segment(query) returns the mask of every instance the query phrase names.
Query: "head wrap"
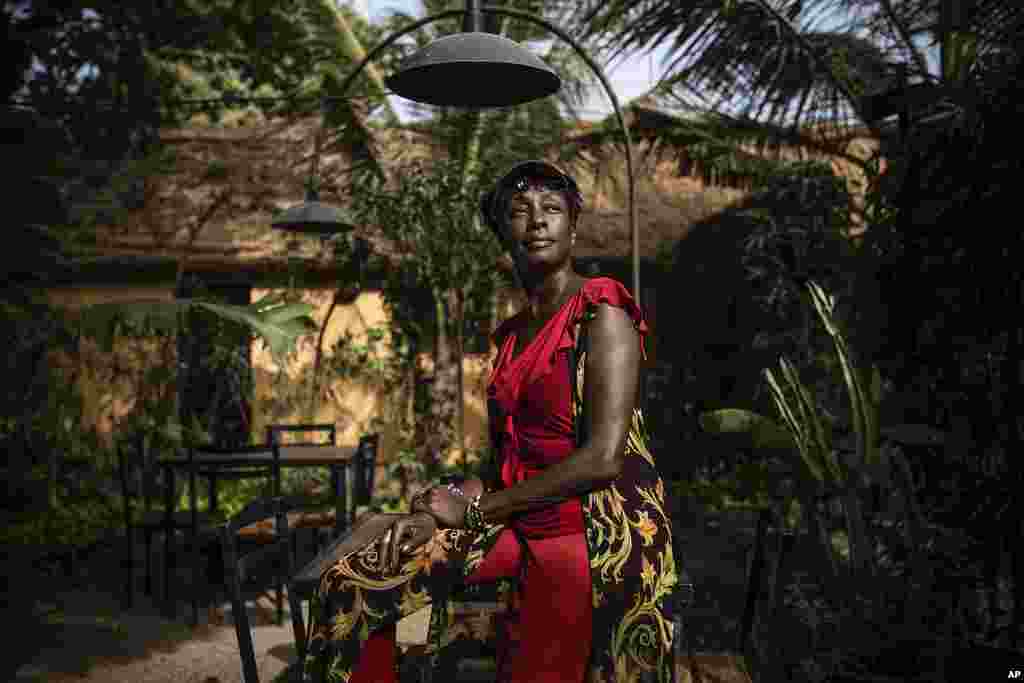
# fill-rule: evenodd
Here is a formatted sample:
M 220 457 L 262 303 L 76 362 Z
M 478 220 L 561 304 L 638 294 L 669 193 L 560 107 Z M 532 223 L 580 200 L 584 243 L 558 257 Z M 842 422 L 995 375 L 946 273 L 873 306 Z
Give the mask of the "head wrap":
M 570 175 L 553 164 L 543 160 L 527 160 L 514 165 L 499 178 L 494 187 L 482 196 L 480 202 L 480 210 L 482 219 L 500 240 L 502 236 L 501 230 L 502 222 L 501 210 L 503 199 L 513 191 L 525 189 L 525 187 L 517 188 L 518 182 L 531 178 L 537 178 L 552 181 L 547 185 L 565 194 L 573 220 L 577 217 L 582 207 L 583 198 L 576 182 Z

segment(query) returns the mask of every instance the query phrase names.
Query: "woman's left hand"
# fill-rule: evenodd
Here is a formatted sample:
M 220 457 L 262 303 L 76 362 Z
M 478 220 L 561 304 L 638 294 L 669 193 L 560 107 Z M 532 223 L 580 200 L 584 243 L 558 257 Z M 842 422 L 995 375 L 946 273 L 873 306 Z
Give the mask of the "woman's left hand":
M 423 494 L 423 505 L 435 519 L 441 528 L 462 528 L 464 521 L 465 512 L 469 499 L 463 496 L 456 495 L 444 487 L 437 486 Z

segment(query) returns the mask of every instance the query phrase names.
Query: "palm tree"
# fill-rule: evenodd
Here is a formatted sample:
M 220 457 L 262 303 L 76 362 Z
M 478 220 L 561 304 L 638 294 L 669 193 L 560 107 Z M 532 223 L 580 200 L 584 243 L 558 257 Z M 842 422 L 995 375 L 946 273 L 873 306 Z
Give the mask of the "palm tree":
M 664 76 L 654 94 L 668 106 L 708 115 L 720 129 L 708 133 L 723 144 L 740 139 L 779 144 L 805 141 L 812 129 L 820 143 L 840 142 L 854 130 L 865 127 L 883 140 L 889 168 L 871 194 L 874 207 L 863 253 L 874 260 L 872 279 L 891 283 L 879 297 L 887 305 L 889 346 L 900 358 L 884 371 L 898 383 L 927 366 L 934 379 L 927 391 L 975 398 L 986 408 L 970 410 L 967 397 L 957 407 L 970 417 L 972 434 L 991 434 L 995 423 L 1011 424 L 1006 436 L 991 436 L 988 449 L 1003 453 L 999 471 L 1020 482 L 1024 466 L 1016 456 L 1024 442 L 1024 432 L 1015 410 L 1005 408 L 1024 400 L 1024 383 L 1018 363 L 1024 344 L 1024 293 L 1019 264 L 1024 247 L 1018 230 L 964 230 L 982 215 L 1017 215 L 1019 201 L 1014 179 L 1021 175 L 1021 154 L 1007 141 L 1018 137 L 1024 5 L 1008 0 L 587 0 L 574 16 L 579 31 L 608 57 L 659 45 L 669 47 Z M 963 388 L 962 371 L 971 365 L 969 349 L 942 341 L 970 335 L 976 346 L 992 349 L 977 392 Z M 1016 570 L 1011 643 L 1017 643 L 1024 621 L 1024 569 Z M 1018 497 L 1000 501 L 1010 519 L 1021 519 Z M 1024 568 L 1018 546 L 1010 544 L 1017 556 L 1014 567 Z M 1019 525 L 1009 526 L 1006 539 L 1020 535 Z M 1000 550 L 992 550 L 993 568 L 1001 562 Z M 996 519 L 980 512 L 988 530 Z M 936 291 L 956 291 L 953 302 Z M 907 354 L 917 352 L 918 363 L 906 363 Z M 980 306 L 1001 315 L 977 315 Z
M 1007 0 L 659 0 L 635 1 L 584 2 L 574 17 L 581 35 L 610 60 L 627 52 L 668 45 L 664 75 L 654 94 L 668 106 L 714 115 L 716 123 L 734 125 L 742 137 L 752 136 L 775 142 L 842 140 L 853 128 L 868 127 L 877 137 L 889 131 L 882 121 L 891 114 L 903 114 L 905 127 L 910 119 L 945 112 L 944 126 L 965 125 L 977 112 L 978 96 L 1004 80 L 1016 62 L 1024 8 Z M 813 127 L 814 139 L 805 133 Z

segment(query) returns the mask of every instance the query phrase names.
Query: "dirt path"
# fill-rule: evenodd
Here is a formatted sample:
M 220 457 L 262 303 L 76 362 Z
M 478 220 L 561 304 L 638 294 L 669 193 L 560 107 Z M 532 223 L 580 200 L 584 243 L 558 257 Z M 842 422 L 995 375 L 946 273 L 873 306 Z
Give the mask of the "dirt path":
M 210 610 L 202 616 L 200 626 L 193 630 L 181 619 L 174 621 L 163 618 L 149 601 L 129 611 L 122 611 L 111 594 L 95 588 L 81 588 L 54 594 L 49 615 L 40 615 L 32 647 L 36 651 L 31 661 L 20 669 L 15 680 L 19 683 L 42 681 L 58 683 L 128 682 L 149 683 L 240 683 L 241 678 L 237 641 L 228 609 Z M 293 635 L 288 621 L 281 627 L 273 623 L 273 609 L 269 600 L 264 599 L 249 609 L 260 681 L 272 681 L 294 657 Z
M 32 592 L 36 602 L 36 617 L 23 635 L 28 651 L 13 681 L 22 683 L 242 683 L 237 642 L 228 607 L 201 612 L 199 628 L 189 629 L 183 604 L 176 620 L 164 618 L 153 603 L 139 594 L 134 609 L 122 610 L 118 593 L 121 577 L 118 552 L 112 549 L 99 553 L 77 570 L 77 586 L 68 586 L 63 576 L 37 576 Z M 742 606 L 742 591 L 747 542 L 735 530 L 679 529 L 678 552 L 697 585 L 696 615 L 687 629 L 698 651 L 723 651 L 733 644 Z M 294 658 L 293 638 L 288 613 L 282 626 L 274 624 L 272 602 L 266 598 L 248 609 L 261 681 L 271 682 Z M 65 585 L 58 591 L 51 587 Z

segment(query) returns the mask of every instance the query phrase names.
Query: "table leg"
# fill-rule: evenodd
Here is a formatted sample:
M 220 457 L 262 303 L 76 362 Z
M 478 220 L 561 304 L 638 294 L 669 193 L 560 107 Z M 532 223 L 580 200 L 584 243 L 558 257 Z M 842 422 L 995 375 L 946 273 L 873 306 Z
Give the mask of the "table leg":
M 166 614 L 172 619 L 175 615 L 175 610 L 170 598 L 170 568 L 173 563 L 173 537 L 175 530 L 172 522 L 174 506 L 174 492 L 176 485 L 174 467 L 165 464 L 165 474 L 164 509 L 165 517 L 162 586 L 164 609 Z
M 198 626 L 198 613 L 199 609 L 197 587 L 201 584 L 198 580 L 198 575 L 200 564 L 200 556 L 198 538 L 197 495 L 196 467 L 193 461 L 189 470 L 189 490 L 190 522 L 188 531 L 191 566 L 191 603 L 192 611 L 190 623 L 192 627 Z
M 344 515 L 346 511 L 344 508 L 339 506 L 340 484 L 339 468 L 337 466 L 330 467 L 331 487 L 335 502 L 335 535 L 337 535 L 339 523 L 339 515 Z
M 347 465 L 343 465 L 332 467 L 332 480 L 336 502 L 335 537 L 337 537 L 347 525 L 348 510 L 347 499 L 347 479 L 346 475 Z
M 216 512 L 218 508 L 217 479 L 216 474 L 211 473 L 208 479 L 209 485 L 209 508 L 211 512 Z

